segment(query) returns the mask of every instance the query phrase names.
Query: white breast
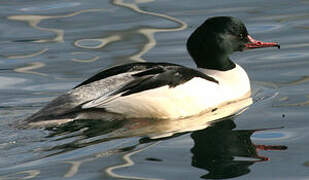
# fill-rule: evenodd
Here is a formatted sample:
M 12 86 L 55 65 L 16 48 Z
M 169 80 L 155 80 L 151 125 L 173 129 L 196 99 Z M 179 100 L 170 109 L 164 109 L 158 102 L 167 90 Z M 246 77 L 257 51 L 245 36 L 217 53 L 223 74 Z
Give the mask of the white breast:
M 251 92 L 250 81 L 248 76 L 244 69 L 240 66 L 236 64 L 236 66 L 234 69 L 226 71 L 222 71 L 207 69 L 200 69 L 200 71 L 218 80 L 220 85 L 220 88 L 224 93 L 226 101 L 233 101 L 244 98 L 249 97 Z

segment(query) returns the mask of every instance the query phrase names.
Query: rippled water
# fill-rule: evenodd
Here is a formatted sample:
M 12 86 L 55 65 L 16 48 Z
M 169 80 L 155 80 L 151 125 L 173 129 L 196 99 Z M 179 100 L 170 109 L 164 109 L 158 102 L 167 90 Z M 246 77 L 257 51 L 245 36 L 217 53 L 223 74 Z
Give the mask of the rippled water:
M 309 1 L 305 0 L 294 1 L 282 0 L 267 1 L 263 0 L 246 1 L 240 0 L 231 1 L 141 0 L 84 1 L 80 0 L 53 0 L 47 1 L 31 0 L 25 1 L 3 0 L 0 7 L 0 101 L 0 179 L 160 179 L 223 179 L 227 178 L 244 179 L 307 179 L 309 167 L 308 147 L 309 131 L 308 111 L 309 99 L 309 52 Z M 246 69 L 252 81 L 255 103 L 246 111 L 234 118 L 227 119 L 205 129 L 208 125 L 196 120 L 191 123 L 175 122 L 154 122 L 144 121 L 113 123 L 82 123 L 70 124 L 53 132 L 37 129 L 17 129 L 11 125 L 28 116 L 57 96 L 73 87 L 91 75 L 105 68 L 119 63 L 137 61 L 166 62 L 175 63 L 195 67 L 185 49 L 185 41 L 191 32 L 209 16 L 228 15 L 239 17 L 245 22 L 251 35 L 261 40 L 276 41 L 281 42 L 281 49 L 263 49 L 234 54 L 232 58 Z M 161 136 L 160 140 L 149 139 L 144 135 Z M 168 138 L 172 133 L 181 133 Z M 157 133 L 165 131 L 169 133 Z

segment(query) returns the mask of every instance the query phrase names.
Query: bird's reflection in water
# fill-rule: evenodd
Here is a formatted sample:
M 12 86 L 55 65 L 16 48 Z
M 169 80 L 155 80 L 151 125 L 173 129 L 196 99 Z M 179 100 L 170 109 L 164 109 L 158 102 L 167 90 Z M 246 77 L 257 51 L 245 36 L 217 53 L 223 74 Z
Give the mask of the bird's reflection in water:
M 61 138 L 80 137 L 69 143 L 56 146 L 48 150 L 56 150 L 57 154 L 92 145 L 116 139 L 131 137 L 145 137 L 129 147 L 118 147 L 118 152 L 125 156 L 128 154 L 135 154 L 141 151 L 143 144 L 155 141 L 166 140 L 186 133 L 190 133 L 195 145 L 191 149 L 192 155 L 192 166 L 198 168 L 207 170 L 207 173 L 200 178 L 207 179 L 222 179 L 236 177 L 244 175 L 250 172 L 249 167 L 255 163 L 269 160 L 269 158 L 258 155 L 258 150 L 283 150 L 287 148 L 286 146 L 276 145 L 256 145 L 252 143 L 250 137 L 254 132 L 268 130 L 266 129 L 240 130 L 233 130 L 236 126 L 233 120 L 234 116 L 230 116 L 230 118 L 225 118 L 232 113 L 236 113 L 240 108 L 245 108 L 252 103 L 252 99 L 247 99 L 224 107 L 200 116 L 175 120 L 138 119 L 127 121 L 96 121 L 90 120 L 74 121 L 54 129 L 54 133 L 49 136 L 61 141 Z M 110 169 L 119 169 L 122 165 L 118 165 L 114 167 L 110 167 Z M 89 158 L 93 160 L 98 158 Z M 109 174 L 115 175 L 115 172 Z
M 233 130 L 236 126 L 232 119 L 229 119 L 215 124 L 214 126 L 207 128 L 203 130 L 193 132 L 191 136 L 194 141 L 194 146 L 191 150 L 193 155 L 192 160 L 192 166 L 203 169 L 207 170 L 209 172 L 207 174 L 202 176 L 201 178 L 206 179 L 223 179 L 236 177 L 244 175 L 250 172 L 249 166 L 257 162 L 265 161 L 269 160 L 269 158 L 258 155 L 258 150 L 283 150 L 287 148 L 286 146 L 257 145 L 253 144 L 250 137 L 253 133 L 260 130 Z
M 247 98 L 242 100 L 232 103 L 216 109 L 215 111 L 211 111 L 195 116 L 177 119 L 135 119 L 114 121 L 102 120 L 78 120 L 63 124 L 57 127 L 52 127 L 48 129 L 53 131 L 48 137 L 52 137 L 56 136 L 57 140 L 67 139 L 73 137 L 80 137 L 77 139 L 70 143 L 54 147 L 48 150 L 61 150 L 57 152 L 60 153 L 95 144 L 121 138 L 134 137 L 148 137 L 151 139 L 159 139 L 163 137 L 171 137 L 171 136 L 203 129 L 209 126 L 216 120 L 225 118 L 234 114 L 240 113 L 253 102 L 251 98 Z M 100 137 L 93 140 L 88 140 L 94 137 Z M 86 139 L 86 143 L 82 141 Z

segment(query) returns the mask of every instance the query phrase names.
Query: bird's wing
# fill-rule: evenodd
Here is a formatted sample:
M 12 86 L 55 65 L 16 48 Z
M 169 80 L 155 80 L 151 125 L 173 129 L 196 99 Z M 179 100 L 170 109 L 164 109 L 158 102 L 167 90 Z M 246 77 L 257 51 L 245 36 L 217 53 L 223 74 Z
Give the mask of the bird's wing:
M 106 94 L 90 101 L 82 105 L 83 110 L 84 109 L 96 107 L 104 107 L 104 103 L 105 104 L 119 98 L 139 93 L 143 91 L 152 90 L 158 89 L 163 86 L 168 86 L 169 88 L 173 88 L 186 82 L 196 77 L 206 79 L 204 80 L 210 81 L 214 83 L 219 83 L 215 79 L 200 72 L 193 69 L 188 68 L 181 66 L 166 66 L 158 65 L 148 69 L 138 72 L 131 75 L 134 79 L 128 82 L 118 89 L 113 90 Z
M 125 73 L 129 73 L 143 71 L 147 71 L 147 70 L 157 66 L 179 66 L 179 65 L 168 63 L 154 63 L 146 62 L 148 63 L 143 62 L 139 62 L 137 63 L 133 63 L 116 66 L 106 69 L 98 73 L 81 83 L 75 87 L 73 88 L 75 89 L 84 85 L 90 84 L 90 83 L 101 80 L 117 75 Z

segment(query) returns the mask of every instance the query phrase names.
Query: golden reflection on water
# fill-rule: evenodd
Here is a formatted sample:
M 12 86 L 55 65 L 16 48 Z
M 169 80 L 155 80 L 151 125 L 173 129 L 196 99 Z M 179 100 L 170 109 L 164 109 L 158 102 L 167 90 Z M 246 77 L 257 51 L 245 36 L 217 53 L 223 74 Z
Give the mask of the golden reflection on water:
M 273 107 L 285 107 L 300 106 L 308 106 L 309 104 L 309 95 L 306 95 L 304 101 L 295 103 L 288 103 L 287 101 L 291 99 L 287 96 L 282 97 L 278 100 L 279 102 L 279 104 L 274 104 Z
M 179 26 L 174 28 L 141 28 L 136 30 L 137 33 L 144 35 L 147 39 L 147 41 L 148 41 L 138 53 L 130 57 L 131 60 L 136 61 L 144 61 L 141 57 L 156 45 L 156 41 L 154 37 L 154 34 L 158 32 L 163 32 L 178 31 L 183 30 L 187 28 L 187 24 L 184 22 L 176 18 L 167 15 L 143 10 L 138 7 L 137 3 L 152 2 L 150 1 L 135 1 L 137 4 L 133 3 L 126 3 L 122 0 L 113 0 L 112 3 L 116 5 L 128 8 L 138 13 L 143 14 L 149 15 L 162 18 L 176 23 L 180 25 Z
M 40 171 L 38 170 L 25 170 L 27 171 L 22 171 L 18 172 L 13 175 L 4 176 L 0 176 L 0 180 L 15 180 L 17 179 L 24 180 L 36 178 L 40 173 Z M 22 176 L 24 177 L 19 177 Z
M 111 35 L 111 36 L 104 38 L 88 39 L 84 39 L 75 41 L 74 44 L 76 46 L 81 48 L 90 49 L 97 49 L 105 47 L 106 45 L 113 42 L 118 41 L 122 39 L 121 36 L 117 35 Z M 90 45 L 92 46 L 87 45 L 83 45 L 83 43 L 87 42 L 91 42 L 92 41 L 98 43 L 95 45 Z
M 45 48 L 43 49 L 33 53 L 20 55 L 10 55 L 4 57 L 10 59 L 15 59 L 28 58 L 38 56 L 48 51 L 48 48 Z
M 122 150 L 118 149 L 113 149 L 105 152 L 101 152 L 93 155 L 92 156 L 77 160 L 64 161 L 64 163 L 70 164 L 70 166 L 66 173 L 65 173 L 63 177 L 67 178 L 74 177 L 78 173 L 81 166 L 82 165 L 89 162 L 94 161 L 98 159 L 107 158 L 107 157 L 117 153 L 122 153 Z M 122 157 L 124 164 L 117 165 L 106 168 L 105 171 L 109 176 L 117 178 L 132 179 L 144 179 L 153 180 L 157 180 L 159 179 L 148 178 L 132 177 L 128 176 L 124 176 L 118 175 L 113 172 L 113 170 L 121 168 L 133 166 L 135 163 L 130 158 L 130 156 L 143 151 L 159 143 L 160 142 L 154 142 L 156 143 L 151 143 L 140 148 L 138 148 L 129 153 L 125 153 Z
M 78 15 L 82 13 L 94 12 L 107 11 L 114 11 L 111 9 L 106 9 L 100 8 L 102 9 L 90 9 L 82 10 L 64 15 L 55 15 L 51 16 L 43 15 L 18 15 L 8 16 L 9 21 L 10 20 L 21 21 L 27 22 L 29 25 L 31 27 L 35 29 L 43 31 L 52 32 L 56 34 L 56 35 L 54 38 L 50 39 L 42 39 L 34 41 L 35 42 L 39 43 L 54 42 L 64 42 L 64 30 L 60 29 L 53 28 L 49 28 L 41 27 L 38 25 L 41 21 L 51 19 L 55 19 L 71 17 Z
M 64 30 L 61 29 L 51 28 L 40 27 L 38 24 L 44 20 L 53 19 L 66 18 L 75 16 L 83 13 L 108 11 L 109 12 L 114 11 L 111 9 L 105 9 L 101 8 L 103 9 L 90 9 L 82 10 L 64 15 L 56 15 L 52 16 L 42 15 L 18 15 L 8 16 L 9 21 L 10 20 L 19 21 L 23 21 L 28 23 L 30 27 L 31 27 L 35 29 L 43 31 L 52 32 L 56 34 L 57 35 L 53 38 L 49 39 L 45 39 L 35 40 L 31 42 L 38 43 L 42 43 L 55 42 L 60 43 L 64 42 Z M 41 73 L 33 71 L 31 70 L 38 69 L 45 66 L 45 64 L 40 62 L 35 62 L 28 65 L 24 67 L 14 69 L 15 72 L 24 73 L 28 73 L 37 75 L 42 76 L 49 76 L 45 73 Z M 48 51 L 48 48 L 45 48 L 35 53 L 20 55 L 13 55 L 7 56 L 5 57 L 9 59 L 13 59 L 28 58 L 38 56 Z M 87 59 L 88 60 L 74 58 L 72 59 L 73 61 L 82 62 L 92 62 L 100 58 L 98 57 L 93 57 L 95 58 Z
M 134 1 L 137 3 L 126 3 L 122 0 L 113 0 L 112 3 L 113 4 L 119 6 L 128 8 L 138 13 L 143 14 L 149 15 L 157 17 L 161 17 L 161 18 L 169 20 L 174 22 L 180 25 L 180 26 L 175 28 L 169 29 L 164 29 L 163 27 L 162 31 L 177 31 L 182 30 L 186 28 L 187 28 L 187 24 L 184 22 L 176 18 L 163 14 L 147 11 L 145 11 L 139 8 L 137 4 L 142 2 L 145 3 L 145 1 Z M 151 1 L 146 1 L 149 2 L 153 2 Z
M 135 150 L 131 152 L 127 153 L 125 153 L 122 157 L 122 158 L 124 162 L 123 164 L 116 165 L 106 168 L 105 171 L 108 175 L 115 178 L 125 179 L 129 179 L 146 180 L 162 180 L 160 179 L 152 178 L 138 177 L 134 176 L 130 176 L 120 175 L 112 171 L 123 168 L 127 168 L 135 165 L 135 163 L 131 158 L 132 155 L 136 154 L 145 150 L 155 145 L 160 143 L 160 141 L 153 143 L 145 147 L 138 149 Z
M 143 10 L 138 7 L 138 3 L 147 3 L 155 1 L 153 0 L 136 0 L 132 3 L 121 0 L 113 0 L 111 4 L 118 6 L 130 9 L 140 14 L 153 16 L 165 19 L 173 22 L 178 24 L 179 26 L 172 28 L 138 28 L 134 30 L 134 33 L 143 35 L 147 40 L 139 50 L 139 51 L 134 54 L 129 56 L 128 59 L 134 61 L 146 61 L 141 57 L 156 45 L 156 41 L 153 35 L 158 32 L 163 32 L 178 31 L 183 30 L 187 28 L 187 24 L 179 19 L 163 14 Z M 94 12 L 114 12 L 114 9 L 108 9 L 101 8 L 97 9 L 88 9 L 62 15 L 14 15 L 6 17 L 10 20 L 26 22 L 31 27 L 37 30 L 55 33 L 55 37 L 48 39 L 42 39 L 30 41 L 36 43 L 51 43 L 49 42 L 64 43 L 64 29 L 42 27 L 38 25 L 43 21 L 51 19 L 55 19 L 66 18 L 75 16 L 79 15 L 83 13 Z M 126 30 L 124 33 L 109 35 L 111 36 L 97 38 L 76 40 L 74 43 L 75 47 L 86 49 L 96 49 L 103 48 L 107 45 L 113 42 L 120 41 L 124 38 Z M 43 76 L 48 76 L 44 73 L 39 73 L 31 70 L 42 68 L 45 64 L 36 62 L 28 66 L 24 67 L 15 69 L 16 72 L 25 73 L 29 73 L 38 75 Z M 6 58 L 11 59 L 15 59 L 28 58 L 38 56 L 47 52 L 49 48 L 45 48 L 35 53 L 20 55 L 15 55 L 5 56 Z M 74 57 L 71 60 L 75 62 L 81 62 L 88 63 L 93 62 L 101 58 L 98 56 L 91 57 L 90 54 L 82 52 L 72 52 L 71 55 L 89 55 L 90 57 L 86 59 L 82 59 Z M 96 45 L 84 45 L 88 43 L 96 43 Z
M 100 58 L 99 56 L 95 56 L 93 57 L 88 59 L 84 59 L 72 58 L 72 61 L 76 62 L 80 62 L 85 63 L 94 62 Z M 92 56 L 88 53 L 82 52 L 73 52 L 72 55 L 81 55 L 85 54 L 84 55 L 86 54 L 90 56 Z
M 134 33 L 144 35 L 142 36 L 146 37 L 147 41 L 140 50 L 136 53 L 128 57 L 129 60 L 141 62 L 146 61 L 141 57 L 150 50 L 156 45 L 156 41 L 154 37 L 154 34 L 158 32 L 165 32 L 178 31 L 183 30 L 187 28 L 187 24 L 184 22 L 176 18 L 163 14 L 147 11 L 145 11 L 139 8 L 137 4 L 139 3 L 143 3 L 152 2 L 153 0 L 151 1 L 147 0 L 143 0 L 135 1 L 135 3 L 127 3 L 122 0 L 113 0 L 112 3 L 113 4 L 117 6 L 124 7 L 132 10 L 138 13 L 146 15 L 150 15 L 155 17 L 159 17 L 176 23 L 180 25 L 179 26 L 174 28 L 138 28 L 134 30 Z M 99 38 L 87 39 L 83 39 L 75 41 L 74 45 L 81 48 L 92 49 L 97 49 L 102 48 L 111 43 L 116 41 L 120 41 L 124 38 L 125 34 L 121 33 L 119 34 L 114 34 L 107 37 Z M 97 45 L 92 45 L 88 46 L 82 44 L 87 41 L 90 42 L 90 41 L 97 42 Z M 123 31 L 126 32 L 127 30 Z
M 34 71 L 31 70 L 39 69 L 40 69 L 40 68 L 45 66 L 45 64 L 41 62 L 31 62 L 33 63 L 28 63 L 30 64 L 24 67 L 16 68 L 13 70 L 16 72 L 22 73 L 26 73 L 33 74 L 41 76 L 49 76 L 45 73 L 42 73 Z
M 117 153 L 118 153 L 122 152 L 118 149 L 114 149 L 107 151 L 98 153 L 93 155 L 92 156 L 77 160 L 64 161 L 64 163 L 70 164 L 71 165 L 67 172 L 65 173 L 63 177 L 67 178 L 75 176 L 78 172 L 81 165 L 84 163 L 90 162 L 98 159 L 107 157 Z

